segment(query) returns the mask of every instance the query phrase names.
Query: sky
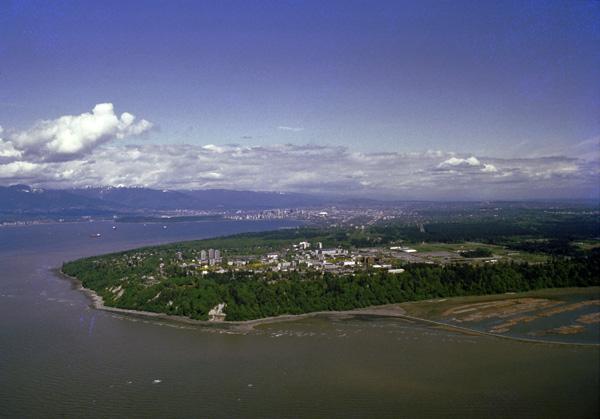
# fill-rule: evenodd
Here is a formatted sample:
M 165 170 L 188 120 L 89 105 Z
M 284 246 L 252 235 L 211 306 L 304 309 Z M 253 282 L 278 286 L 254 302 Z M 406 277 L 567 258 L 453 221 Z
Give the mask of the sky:
M 600 141 L 600 1 L 376 1 L 154 1 L 30 1 L 0 0 L 0 185 L 20 183 L 57 188 L 89 186 L 141 186 L 175 189 L 223 188 L 341 194 L 400 199 L 474 199 L 599 198 Z

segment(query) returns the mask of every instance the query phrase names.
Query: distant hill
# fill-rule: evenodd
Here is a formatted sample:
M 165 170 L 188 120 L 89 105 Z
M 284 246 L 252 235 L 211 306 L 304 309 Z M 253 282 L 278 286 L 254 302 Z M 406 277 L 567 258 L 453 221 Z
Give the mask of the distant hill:
M 146 188 L 113 188 L 95 188 L 75 189 L 71 192 L 77 195 L 102 201 L 106 203 L 116 202 L 131 208 L 158 210 L 191 209 L 262 209 L 282 207 L 293 207 L 324 204 L 325 200 L 317 197 L 302 194 L 269 192 L 241 191 L 220 189 L 198 190 L 158 190 Z
M 70 189 L 66 190 L 33 188 L 27 185 L 15 185 L 6 187 L 0 186 L 0 214 L 38 215 L 43 214 L 90 215 L 107 214 L 128 214 L 148 211 L 181 210 L 209 210 L 262 209 L 319 205 L 329 202 L 322 198 L 304 194 L 288 193 L 241 191 L 219 189 L 178 191 L 143 188 L 129 188 L 115 187 Z
M 73 189 L 69 191 L 74 194 L 101 202 L 107 205 L 119 204 L 130 209 L 151 210 L 197 209 L 197 207 L 189 195 L 176 191 L 164 191 L 146 188 L 132 188 L 108 187 L 106 188 L 95 188 Z
M 323 198 L 305 194 L 293 193 L 242 191 L 219 189 L 213 189 L 211 190 L 199 190 L 189 191 L 188 194 L 193 197 L 198 204 L 211 208 L 234 208 L 245 209 L 254 208 L 297 207 L 317 205 L 322 205 L 328 201 Z
M 106 203 L 92 197 L 88 197 L 66 190 L 52 190 L 33 188 L 26 185 L 15 185 L 7 187 L 0 187 L 0 212 L 9 213 L 50 213 L 66 211 L 81 210 L 89 211 L 122 210 L 124 206 L 116 202 Z

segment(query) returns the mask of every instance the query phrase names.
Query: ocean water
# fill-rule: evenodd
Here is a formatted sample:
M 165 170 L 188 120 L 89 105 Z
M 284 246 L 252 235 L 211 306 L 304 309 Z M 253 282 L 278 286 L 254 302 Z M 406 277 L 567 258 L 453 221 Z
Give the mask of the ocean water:
M 161 224 L 118 224 L 115 231 L 109 222 L 0 227 L 0 417 L 141 417 L 280 418 L 477 417 L 596 418 L 599 414 L 599 389 L 600 352 L 598 348 L 515 342 L 490 337 L 465 335 L 396 319 L 362 316 L 324 316 L 262 326 L 253 331 L 244 333 L 116 314 L 92 309 L 88 298 L 51 272 L 65 260 L 144 245 L 291 226 L 289 222 L 228 222 L 174 223 L 163 229 Z M 99 240 L 89 237 L 100 232 Z

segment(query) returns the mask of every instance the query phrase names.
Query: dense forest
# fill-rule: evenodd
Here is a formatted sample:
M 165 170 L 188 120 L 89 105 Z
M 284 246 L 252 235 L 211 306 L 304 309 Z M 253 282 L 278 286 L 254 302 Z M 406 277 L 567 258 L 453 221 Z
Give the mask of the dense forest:
M 394 221 L 381 223 L 362 229 L 355 229 L 343 227 L 308 227 L 285 229 L 264 232 L 244 233 L 232 236 L 186 242 L 155 247 L 166 251 L 183 250 L 200 246 L 227 249 L 230 254 L 263 254 L 277 249 L 290 243 L 304 240 L 312 242 L 322 242 L 324 247 L 340 246 L 345 248 L 389 246 L 390 245 L 423 243 L 459 243 L 470 241 L 501 245 L 511 249 L 542 253 L 552 255 L 574 256 L 578 253 L 571 243 L 575 240 L 593 240 L 600 237 L 600 219 L 592 214 L 559 215 L 537 212 L 535 216 L 530 214 L 519 218 L 497 219 L 493 217 L 480 217 L 470 220 L 416 223 L 409 223 Z
M 393 222 L 372 227 L 370 233 L 379 237 L 382 242 L 390 242 L 396 240 L 404 240 L 410 242 L 442 242 L 457 243 L 467 241 L 480 241 L 485 243 L 505 245 L 526 239 L 549 239 L 563 242 L 600 237 L 600 219 L 595 215 L 591 214 L 561 215 L 538 213 L 535 217 L 531 216 L 514 219 L 478 218 L 472 220 L 459 222 L 441 222 L 425 223 L 420 226 Z
M 285 314 L 295 314 L 325 310 L 344 310 L 375 305 L 431 298 L 513 292 L 553 287 L 573 287 L 600 285 L 600 252 L 593 250 L 576 257 L 557 257 L 544 264 L 506 263 L 475 265 L 460 264 L 440 265 L 411 264 L 403 274 L 397 274 L 368 270 L 350 275 L 335 275 L 318 272 L 296 272 L 255 274 L 247 272 L 229 272 L 222 274 L 211 274 L 201 277 L 178 276 L 176 272 L 171 272 L 166 280 L 149 283 L 140 274 L 146 271 L 150 272 L 150 267 L 139 266 L 134 276 L 131 268 L 115 266 L 111 257 L 89 258 L 64 264 L 63 272 L 80 279 L 85 287 L 95 290 L 104 298 L 107 305 L 121 308 L 159 312 L 199 319 L 207 319 L 208 311 L 218 303 L 226 302 L 227 321 L 245 320 Z

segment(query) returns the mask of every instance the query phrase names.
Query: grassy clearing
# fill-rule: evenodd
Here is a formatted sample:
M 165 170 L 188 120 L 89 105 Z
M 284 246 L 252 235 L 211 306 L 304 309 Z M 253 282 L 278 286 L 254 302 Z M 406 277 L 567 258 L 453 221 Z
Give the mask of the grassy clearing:
M 544 254 L 510 250 L 502 246 L 475 242 L 466 242 L 462 243 L 423 243 L 410 246 L 421 253 L 436 252 L 446 252 L 457 253 L 460 251 L 472 251 L 481 248 L 490 249 L 495 256 L 520 262 L 537 263 L 541 263 L 548 260 L 549 256 Z
M 581 249 L 585 251 L 591 250 L 600 247 L 600 240 L 584 240 L 586 241 L 581 241 L 574 243 L 577 246 Z

